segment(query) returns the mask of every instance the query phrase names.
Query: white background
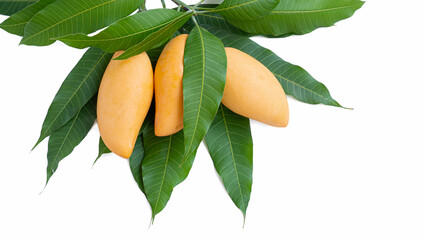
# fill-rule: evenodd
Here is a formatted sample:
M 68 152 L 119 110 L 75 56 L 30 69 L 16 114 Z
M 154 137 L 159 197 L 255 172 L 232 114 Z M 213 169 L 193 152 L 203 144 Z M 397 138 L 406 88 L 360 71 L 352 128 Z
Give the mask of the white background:
M 31 153 L 31 148 L 38 138 L 44 116 L 60 84 L 84 52 L 58 43 L 48 47 L 17 46 L 20 38 L 0 31 L 0 60 L 0 239 L 10 240 L 21 239 L 230 239 L 325 239 L 329 240 L 356 239 L 426 239 L 426 93 L 425 3 L 421 0 L 370 0 L 352 18 L 338 23 L 332 28 L 319 29 L 308 35 L 279 39 L 255 38 L 257 42 L 273 50 L 284 59 L 305 68 L 318 80 L 326 84 L 335 99 L 353 111 L 320 105 L 308 105 L 290 98 L 291 123 L 286 129 L 279 129 L 252 122 L 254 144 L 254 180 L 251 199 L 244 229 L 242 215 L 226 194 L 205 148 L 201 146 L 189 178 L 176 188 L 167 207 L 156 218 L 154 225 L 149 228 L 151 215 L 149 205 L 133 180 L 126 160 L 112 155 L 103 158 L 91 169 L 92 163 L 96 156 L 99 133 L 95 127 L 73 154 L 61 162 L 58 170 L 42 194 L 45 178 L 47 140 Z

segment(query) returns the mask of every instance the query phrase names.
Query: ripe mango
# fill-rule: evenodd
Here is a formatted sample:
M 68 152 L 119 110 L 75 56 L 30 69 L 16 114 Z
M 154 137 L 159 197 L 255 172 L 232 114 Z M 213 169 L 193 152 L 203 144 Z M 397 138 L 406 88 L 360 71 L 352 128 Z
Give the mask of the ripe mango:
M 183 89 L 182 85 L 183 71 L 183 64 L 185 45 L 188 35 L 186 34 L 182 34 L 172 39 L 164 48 L 158 60 L 155 70 L 155 105 L 156 109 L 155 114 L 155 121 L 154 128 L 156 136 L 167 136 L 175 133 L 179 131 L 183 128 Z
M 224 105 L 234 112 L 240 115 L 277 127 L 287 127 L 289 119 L 289 110 L 286 95 L 282 87 L 272 72 L 261 63 L 249 55 L 237 49 L 227 47 L 225 48 L 227 56 L 227 71 L 226 82 L 222 102 Z
M 148 56 L 145 52 L 125 60 L 113 60 L 123 53 L 123 50 L 115 53 L 104 74 L 99 89 L 97 107 L 97 119 L 100 133 L 104 142 L 109 149 L 116 154 L 124 158 L 129 158 L 132 154 L 135 143 L 142 124 L 150 107 L 153 96 L 153 89 L 154 85 L 152 65 Z

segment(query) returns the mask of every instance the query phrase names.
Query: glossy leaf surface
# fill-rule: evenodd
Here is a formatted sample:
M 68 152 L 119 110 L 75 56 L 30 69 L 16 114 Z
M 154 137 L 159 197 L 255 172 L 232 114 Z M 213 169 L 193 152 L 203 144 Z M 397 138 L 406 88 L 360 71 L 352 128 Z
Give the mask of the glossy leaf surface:
M 92 37 L 80 33 L 61 37 L 57 39 L 71 46 L 77 48 L 96 47 L 108 52 L 114 52 L 120 50 L 125 50 L 139 43 L 152 33 L 158 31 L 167 26 L 177 18 L 181 17 L 185 14 L 169 9 L 153 9 L 130 16 L 118 21 L 99 33 Z
M 94 96 L 82 109 L 78 111 L 76 115 L 66 124 L 57 131 L 53 133 L 49 139 L 48 150 L 47 159 L 48 157 L 47 176 L 47 183 L 58 167 L 59 162 L 71 153 L 76 146 L 83 140 L 92 127 L 96 118 L 96 96 Z
M 27 23 L 31 20 L 33 16 L 50 4 L 56 1 L 57 0 L 41 0 L 27 7 L 11 16 L 3 22 L 0 24 L 0 28 L 1 28 L 8 32 L 16 35 L 23 36 L 24 34 L 24 30 Z
M 243 20 L 254 20 L 264 16 L 270 13 L 277 5 L 280 0 L 225 0 L 213 11 L 215 12 L 225 17 L 225 18 Z
M 200 26 L 213 26 L 217 29 L 223 30 L 236 34 L 240 35 L 249 36 L 250 34 L 244 32 L 226 21 L 225 18 L 220 15 L 213 13 L 200 13 L 195 16 L 196 19 Z M 184 25 L 188 28 L 193 29 L 194 25 L 192 21 L 189 21 Z
M 0 14 L 9 16 L 14 14 L 20 11 L 26 7 L 36 2 L 38 0 L 24 0 L 20 1 L 14 0 L 0 0 Z
M 222 42 L 216 37 L 201 27 L 197 25 L 193 29 L 189 35 L 185 46 L 183 84 L 184 108 L 184 125 L 185 157 L 184 162 L 189 155 L 196 151 L 208 130 L 215 116 L 221 101 L 225 84 L 227 64 L 226 55 Z
M 131 57 L 160 46 L 167 42 L 173 35 L 192 15 L 192 13 L 186 13 L 181 15 L 170 22 L 157 31 L 153 32 L 149 35 L 142 41 L 134 46 L 131 47 L 124 53 L 117 58 L 119 60 L 123 60 Z
M 182 131 L 166 137 L 157 137 L 154 133 L 154 126 L 152 121 L 143 133 L 143 139 L 145 151 L 145 156 L 142 162 L 142 171 L 145 193 L 152 209 L 152 219 L 154 219 L 156 214 L 157 214 L 163 210 L 171 196 L 173 188 L 183 181 L 189 173 L 195 156 L 195 153 L 191 155 L 187 161 L 181 166 L 179 166 L 184 154 L 184 137 Z
M 143 143 L 142 136 L 138 136 L 133 152 L 129 159 L 129 163 L 132 174 L 141 191 L 144 192 L 144 189 L 142 175 L 142 162 L 144 158 L 144 148 Z
M 241 29 L 249 33 L 256 34 L 263 34 L 276 36 L 298 34 L 305 34 L 311 32 L 316 29 L 322 27 L 328 27 L 333 25 L 339 21 L 351 17 L 355 11 L 362 7 L 364 2 L 357 0 L 323 0 L 319 1 L 313 0 L 280 0 L 279 4 L 276 7 L 270 14 L 262 18 L 251 21 L 243 21 L 232 19 L 228 19 L 229 22 Z
M 143 0 L 86 0 L 82 1 L 68 0 L 59 0 L 54 3 L 49 5 L 32 18 L 25 27 L 25 33 L 21 44 L 43 46 L 52 44 L 56 38 L 71 34 L 80 33 L 88 34 L 107 26 L 112 23 L 130 14 L 140 6 Z
M 249 119 L 236 114 L 222 105 L 221 105 L 210 129 L 205 137 L 206 144 L 215 167 L 224 184 L 229 195 L 237 207 L 242 211 L 245 216 L 250 196 L 252 183 L 253 161 L 253 144 L 251 134 Z
M 57 93 L 49 109 L 43 124 L 40 136 L 35 146 L 36 146 L 44 139 L 60 128 L 76 115 L 81 108 L 97 93 L 103 74 L 113 54 L 106 53 L 99 49 L 91 48 L 84 55 L 64 81 Z

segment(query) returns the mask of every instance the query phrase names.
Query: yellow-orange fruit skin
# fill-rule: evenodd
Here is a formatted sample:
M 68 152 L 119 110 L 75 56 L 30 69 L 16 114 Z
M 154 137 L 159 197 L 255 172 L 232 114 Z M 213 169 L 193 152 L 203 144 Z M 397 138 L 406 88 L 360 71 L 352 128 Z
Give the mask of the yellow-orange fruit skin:
M 179 131 L 183 128 L 183 87 L 182 83 L 183 73 L 183 62 L 185 45 L 188 35 L 186 34 L 182 34 L 172 39 L 164 48 L 157 62 L 155 70 L 155 101 L 156 109 L 155 116 L 154 131 L 156 136 L 167 136 L 175 133 Z
M 143 53 L 125 60 L 111 60 L 103 76 L 99 89 L 97 107 L 97 118 L 100 134 L 106 146 L 114 153 L 124 158 L 129 158 L 132 153 L 139 131 L 149 109 L 153 95 L 153 69 L 147 53 Z M 121 51 L 114 54 L 113 59 L 124 53 Z
M 277 127 L 287 127 L 289 119 L 289 110 L 286 95 L 282 87 L 271 71 L 258 61 L 249 55 L 243 52 L 233 48 L 225 48 L 227 56 L 227 71 L 226 82 L 222 102 L 224 105 L 237 114 Z

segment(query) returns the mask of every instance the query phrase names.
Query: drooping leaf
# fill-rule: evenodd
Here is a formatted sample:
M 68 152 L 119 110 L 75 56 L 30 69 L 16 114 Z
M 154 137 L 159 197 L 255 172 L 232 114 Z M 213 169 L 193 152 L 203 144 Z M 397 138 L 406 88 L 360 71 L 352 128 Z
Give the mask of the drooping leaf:
M 109 52 L 114 52 L 120 50 L 125 50 L 139 43 L 152 33 L 158 31 L 167 26 L 175 20 L 185 15 L 186 14 L 169 9 L 151 9 L 153 10 L 144 11 L 120 20 L 110 26 L 101 32 L 91 38 L 85 34 L 79 33 L 58 38 L 61 41 L 68 45 L 76 48 L 97 47 Z
M 19 36 L 23 36 L 24 35 L 24 31 L 26 24 L 30 21 L 33 16 L 50 4 L 56 1 L 57 0 L 41 0 L 31 5 L 16 13 L 10 17 L 0 24 L 0 28 L 1 28 L 8 32 Z
M 227 63 L 226 54 L 222 42 L 216 37 L 200 26 L 196 25 L 189 35 L 185 46 L 184 61 L 183 87 L 184 105 L 184 127 L 183 129 L 185 138 L 185 157 L 182 162 L 186 161 L 187 157 L 196 151 L 208 130 L 215 116 L 223 95 L 226 78 Z
M 163 210 L 171 196 L 174 187 L 186 179 L 191 168 L 195 156 L 194 152 L 183 165 L 179 166 L 184 154 L 184 137 L 182 131 L 166 137 L 157 137 L 154 133 L 154 125 L 152 121 L 143 133 L 143 139 L 145 151 L 145 156 L 142 162 L 142 173 L 145 192 L 152 209 L 152 219 L 154 219 L 157 214 Z
M 24 0 L 20 1 L 14 0 L 0 0 L 0 14 L 10 16 L 20 11 L 26 7 L 36 2 L 38 0 Z
M 225 0 L 213 11 L 223 16 L 228 19 L 249 20 L 254 20 L 264 16 L 270 13 L 277 5 L 280 0 Z
M 315 104 L 321 103 L 327 105 L 339 107 L 342 107 L 337 101 L 332 98 L 326 86 L 315 79 L 306 71 L 302 68 L 285 61 L 268 49 L 264 48 L 248 38 L 243 36 L 239 36 L 222 30 L 218 30 L 211 27 L 209 31 L 213 33 L 220 38 L 226 47 L 232 47 L 245 52 L 255 58 L 268 68 L 276 77 L 282 86 L 286 94 L 294 97 L 298 100 L 306 103 Z
M 58 167 L 59 162 L 71 153 L 76 146 L 82 141 L 90 130 L 93 125 L 96 118 L 96 95 L 90 101 L 85 104 L 83 108 L 66 124 L 57 131 L 52 134 L 49 139 L 48 150 L 47 159 L 48 157 L 47 175 L 47 179 L 46 184 L 54 173 Z
M 101 137 L 99 139 L 99 146 L 98 155 L 93 164 L 94 165 L 100 158 L 103 154 L 106 154 L 111 153 L 111 150 L 106 146 Z
M 143 144 L 142 135 L 139 135 L 137 139 L 135 146 L 131 155 L 129 159 L 129 163 L 132 174 L 141 191 L 144 192 L 144 189 L 142 175 L 142 162 L 144 158 L 144 148 Z
M 333 25 L 339 21 L 351 17 L 355 11 L 362 7 L 364 3 L 360 0 L 323 0 L 319 1 L 315 0 L 307 0 L 303 1 L 297 0 L 280 0 L 279 4 L 276 7 L 270 14 L 262 18 L 250 21 L 244 21 L 233 19 L 226 19 L 232 24 L 246 32 L 254 34 L 262 34 L 276 36 L 298 34 L 305 34 L 311 32 L 316 29 L 322 27 L 328 27 Z
M 113 54 L 106 53 L 99 49 L 94 48 L 90 48 L 84 55 L 64 81 L 57 93 L 49 109 L 43 124 L 40 136 L 34 148 L 44 139 L 55 131 L 60 128 L 76 115 L 79 110 L 97 93 L 103 74 Z
M 117 60 L 123 60 L 139 54 L 148 50 L 158 47 L 167 42 L 180 27 L 191 17 L 193 13 L 189 12 L 182 15 L 176 18 L 165 26 L 157 31 L 153 32 L 142 41 L 134 46 L 130 47 L 127 51 L 118 57 Z
M 215 167 L 222 180 L 229 195 L 237 207 L 242 211 L 245 216 L 250 196 L 252 183 L 253 161 L 253 146 L 250 127 L 250 123 L 248 119 L 232 112 L 232 111 L 221 105 L 215 118 L 213 123 L 205 137 L 206 144 Z
M 45 8 L 33 17 L 26 26 L 24 35 L 21 44 L 43 46 L 52 44 L 56 38 L 71 34 L 80 33 L 88 34 L 107 26 L 112 23 L 130 14 L 140 6 L 143 0 L 86 0 L 82 1 L 68 0 L 58 0 Z

